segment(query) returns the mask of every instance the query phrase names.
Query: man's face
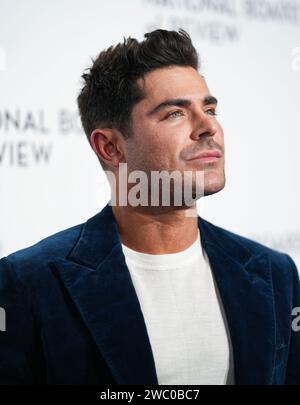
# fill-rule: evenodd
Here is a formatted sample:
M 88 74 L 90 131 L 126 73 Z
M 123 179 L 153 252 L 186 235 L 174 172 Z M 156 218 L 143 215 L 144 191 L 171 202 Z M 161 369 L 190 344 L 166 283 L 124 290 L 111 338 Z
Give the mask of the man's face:
M 216 108 L 216 104 L 204 80 L 198 72 L 191 67 L 174 66 L 155 70 L 145 75 L 145 81 L 139 79 L 137 84 L 145 90 L 146 97 L 134 106 L 132 113 L 132 135 L 126 142 L 126 159 L 128 166 L 128 171 L 141 170 L 145 172 L 150 176 L 151 171 L 157 171 L 166 170 L 170 172 L 176 170 L 181 172 L 192 171 L 194 180 L 195 171 L 204 171 L 204 194 L 209 195 L 219 191 L 225 186 L 224 161 L 224 137 L 222 128 L 214 115 Z M 217 151 L 221 156 L 213 159 L 195 159 L 200 153 Z M 171 104 L 157 108 L 161 103 L 172 100 Z

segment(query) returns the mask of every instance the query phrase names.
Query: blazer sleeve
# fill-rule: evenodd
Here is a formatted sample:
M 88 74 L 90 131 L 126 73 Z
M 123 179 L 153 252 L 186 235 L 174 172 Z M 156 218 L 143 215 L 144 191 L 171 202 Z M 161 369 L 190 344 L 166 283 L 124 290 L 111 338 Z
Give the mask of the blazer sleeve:
M 7 258 L 0 259 L 0 312 L 1 320 L 0 343 L 0 384 L 30 384 L 34 383 L 34 348 L 36 343 L 35 338 L 33 316 L 32 305 L 29 292 L 18 278 L 13 268 L 12 262 Z
M 293 275 L 293 297 L 292 312 L 294 308 L 297 315 L 297 319 L 295 319 L 295 315 L 291 314 L 292 315 L 291 328 L 291 335 L 289 351 L 289 355 L 286 376 L 286 384 L 300 384 L 300 316 L 300 287 L 299 274 L 296 266 L 294 262 L 291 257 L 287 255 L 289 261 L 292 269 Z M 295 324 L 297 324 L 298 328 L 295 328 Z

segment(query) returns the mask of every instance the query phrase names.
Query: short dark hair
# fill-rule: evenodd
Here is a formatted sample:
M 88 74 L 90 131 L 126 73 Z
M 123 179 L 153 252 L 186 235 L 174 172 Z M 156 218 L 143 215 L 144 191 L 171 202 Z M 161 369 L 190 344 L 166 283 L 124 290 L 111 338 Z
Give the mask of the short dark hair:
M 142 89 L 138 87 L 137 82 L 138 78 L 144 78 L 145 74 L 155 69 L 174 65 L 183 66 L 190 66 L 197 70 L 199 62 L 198 55 L 189 35 L 184 29 L 180 28 L 178 32 L 160 29 L 144 34 L 145 40 L 139 42 L 134 38 L 129 37 L 123 41 L 102 51 L 95 60 L 92 59 L 92 65 L 82 76 L 84 84 L 78 96 L 77 101 L 83 128 L 90 143 L 90 135 L 95 128 L 115 128 L 121 132 L 125 139 L 131 135 L 131 114 L 133 106 L 145 97 Z

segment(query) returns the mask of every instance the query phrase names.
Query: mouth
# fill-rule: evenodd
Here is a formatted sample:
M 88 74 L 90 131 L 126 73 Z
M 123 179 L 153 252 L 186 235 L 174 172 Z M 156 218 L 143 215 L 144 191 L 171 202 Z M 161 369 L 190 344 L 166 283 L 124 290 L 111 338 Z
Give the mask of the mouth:
M 212 150 L 208 151 L 204 151 L 196 155 L 189 159 L 187 160 L 189 161 L 193 161 L 205 163 L 213 163 L 218 162 L 222 155 L 218 150 Z

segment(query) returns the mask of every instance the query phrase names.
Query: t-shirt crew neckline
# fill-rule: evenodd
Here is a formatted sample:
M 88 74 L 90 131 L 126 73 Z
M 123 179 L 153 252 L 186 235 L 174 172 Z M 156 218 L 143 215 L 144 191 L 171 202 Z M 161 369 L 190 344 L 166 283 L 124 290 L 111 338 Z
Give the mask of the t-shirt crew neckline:
M 145 265 L 149 268 L 169 269 L 173 267 L 175 268 L 184 266 L 192 260 L 195 260 L 195 258 L 203 255 L 203 252 L 200 237 L 200 232 L 198 227 L 198 232 L 196 240 L 187 248 L 182 251 L 174 253 L 164 254 L 151 254 L 139 252 L 128 247 L 123 244 L 121 244 L 126 260 L 130 261 L 139 265 Z

